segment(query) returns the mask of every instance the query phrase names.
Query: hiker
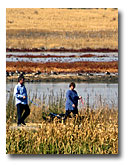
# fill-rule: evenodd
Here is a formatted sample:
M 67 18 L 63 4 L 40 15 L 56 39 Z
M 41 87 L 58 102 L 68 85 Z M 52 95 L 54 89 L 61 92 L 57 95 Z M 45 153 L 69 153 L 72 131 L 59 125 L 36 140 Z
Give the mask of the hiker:
M 20 124 L 25 125 L 26 125 L 24 121 L 28 116 L 30 114 L 30 110 L 28 105 L 27 96 L 27 91 L 24 85 L 24 78 L 23 74 L 21 74 L 18 79 L 18 84 L 15 86 L 14 91 L 14 95 L 16 99 L 17 112 L 18 120 L 17 125 L 20 126 L 22 125 Z M 24 109 L 24 114 L 23 112 Z
M 71 111 L 74 115 L 74 117 L 77 113 L 78 115 L 78 107 L 77 109 L 78 104 L 78 100 L 82 98 L 81 96 L 78 96 L 77 92 L 73 89 L 75 89 L 75 84 L 74 82 L 70 83 L 69 88 L 69 89 L 66 93 L 66 103 L 65 107 L 66 111 L 65 116 L 65 120 L 67 117 L 71 117 L 70 116 Z

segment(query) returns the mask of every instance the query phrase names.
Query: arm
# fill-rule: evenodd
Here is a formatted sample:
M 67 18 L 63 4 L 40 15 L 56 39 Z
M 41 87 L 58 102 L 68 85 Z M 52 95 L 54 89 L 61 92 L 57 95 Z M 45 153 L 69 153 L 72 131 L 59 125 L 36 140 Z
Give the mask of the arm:
M 27 96 L 27 91 L 25 87 L 24 88 L 23 98 L 24 100 Z
M 77 96 L 76 96 L 79 101 L 82 97 L 83 96 L 78 96 L 77 92 L 75 90 L 75 92 Z
M 19 94 L 17 86 L 16 86 L 14 90 L 14 96 L 19 99 L 23 98 L 24 95 Z

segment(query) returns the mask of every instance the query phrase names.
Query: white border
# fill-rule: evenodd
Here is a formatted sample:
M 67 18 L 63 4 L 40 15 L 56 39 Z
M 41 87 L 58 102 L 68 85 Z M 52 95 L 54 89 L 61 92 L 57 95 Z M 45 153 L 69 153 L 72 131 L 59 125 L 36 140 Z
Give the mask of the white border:
M 32 166 L 37 164 L 50 165 L 71 165 L 96 165 L 100 166 L 107 165 L 105 166 L 112 165 L 128 165 L 128 99 L 127 95 L 128 91 L 128 76 L 127 72 L 128 62 L 128 55 L 127 51 L 128 47 L 128 14 L 127 1 L 125 0 L 121 1 L 113 0 L 102 1 L 104 0 L 91 0 L 87 1 L 83 0 L 84 1 L 78 0 L 79 1 L 69 0 L 65 0 L 63 1 L 59 0 L 55 1 L 55 0 L 51 1 L 47 0 L 48 1 L 38 0 L 34 1 L 26 0 L 19 1 L 15 0 L 5 0 L 0 2 L 0 160 L 1 164 L 6 164 L 6 163 L 10 166 L 15 164 L 22 165 L 27 165 L 30 163 Z M 51 8 L 56 7 L 65 8 L 66 7 L 73 8 L 118 8 L 121 17 L 120 33 L 120 43 L 120 66 L 120 81 L 119 86 L 120 98 L 119 96 L 120 104 L 120 115 L 119 120 L 120 124 L 120 136 L 119 134 L 120 142 L 120 155 L 113 157 L 105 156 L 101 155 L 89 156 L 74 156 L 73 158 L 70 156 L 58 156 L 54 157 L 50 156 L 51 157 L 36 156 L 38 157 L 30 156 L 22 157 L 18 156 L 14 157 L 15 155 L 11 156 L 6 154 L 5 148 L 6 136 L 5 128 L 6 128 L 5 120 L 6 114 L 6 79 L 5 75 L 6 65 L 5 67 L 6 61 L 5 56 L 6 56 L 5 52 L 6 46 L 6 8 L 40 8 L 38 7 L 47 8 L 45 7 Z

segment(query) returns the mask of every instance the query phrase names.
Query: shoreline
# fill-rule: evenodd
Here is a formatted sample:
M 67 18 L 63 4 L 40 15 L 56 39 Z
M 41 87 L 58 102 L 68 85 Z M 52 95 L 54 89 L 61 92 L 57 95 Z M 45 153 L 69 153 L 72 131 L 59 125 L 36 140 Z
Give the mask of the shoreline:
M 25 49 L 19 48 L 6 48 L 6 52 L 94 52 L 107 53 L 114 52 L 118 52 L 118 49 L 103 48 L 101 48 L 93 49 L 88 47 L 88 48 L 73 49 L 71 48 L 72 49 L 68 48 L 70 49 L 67 48 L 62 47 L 58 48 L 53 48 L 49 49 L 41 48 L 30 48 L 32 49 L 28 48 L 23 48 Z
M 43 75 L 39 75 L 35 76 L 31 75 L 27 76 L 25 74 L 24 78 L 25 76 L 25 81 L 28 82 L 72 82 L 72 81 L 76 82 L 80 82 L 97 83 L 118 83 L 118 75 L 83 75 L 79 76 L 75 75 L 71 75 L 67 74 L 69 75 L 47 75 L 49 76 Z M 6 83 L 11 82 L 17 82 L 18 78 L 18 76 L 9 76 L 7 77 L 6 78 Z

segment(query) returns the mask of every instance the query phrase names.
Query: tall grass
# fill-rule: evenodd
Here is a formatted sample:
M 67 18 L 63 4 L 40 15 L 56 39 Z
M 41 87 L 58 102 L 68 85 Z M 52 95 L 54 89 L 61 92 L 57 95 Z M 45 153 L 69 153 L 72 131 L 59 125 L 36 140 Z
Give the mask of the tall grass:
M 88 108 L 83 108 L 79 111 L 79 115 L 74 118 L 68 119 L 66 121 L 60 120 L 56 118 L 51 122 L 43 120 L 42 116 L 47 116 L 49 112 L 63 113 L 64 111 L 65 99 L 63 95 L 55 97 L 54 95 L 49 97 L 48 105 L 46 102 L 46 98 L 44 95 L 42 103 L 40 100 L 40 108 L 30 103 L 29 104 L 31 110 L 31 114 L 27 119 L 27 124 L 30 128 L 24 127 L 22 128 L 10 128 L 15 121 L 16 109 L 13 104 L 12 96 L 10 95 L 7 105 L 7 116 L 6 139 L 6 153 L 9 154 L 118 154 L 118 110 L 113 108 L 109 109 L 106 107 L 95 110 L 91 110 L 88 104 Z M 31 128 L 34 124 L 37 128 Z
M 35 123 L 38 122 L 42 122 L 42 116 L 44 117 L 48 116 L 50 112 L 58 114 L 60 113 L 64 113 L 65 111 L 65 103 L 66 99 L 65 98 L 65 94 L 64 94 L 61 89 L 60 92 L 55 95 L 53 91 L 54 90 L 51 90 L 49 96 L 48 95 L 44 93 L 42 96 L 38 96 L 36 91 L 35 95 L 34 93 L 33 96 L 29 91 L 28 96 L 28 104 L 30 108 L 31 112 L 31 113 L 27 119 L 26 120 L 27 122 L 31 122 Z M 10 94 L 8 96 L 6 107 L 6 122 L 13 123 L 15 123 L 17 120 L 17 109 L 15 105 L 15 100 L 13 94 L 13 89 L 11 89 Z M 31 100 L 30 98 L 31 95 Z

